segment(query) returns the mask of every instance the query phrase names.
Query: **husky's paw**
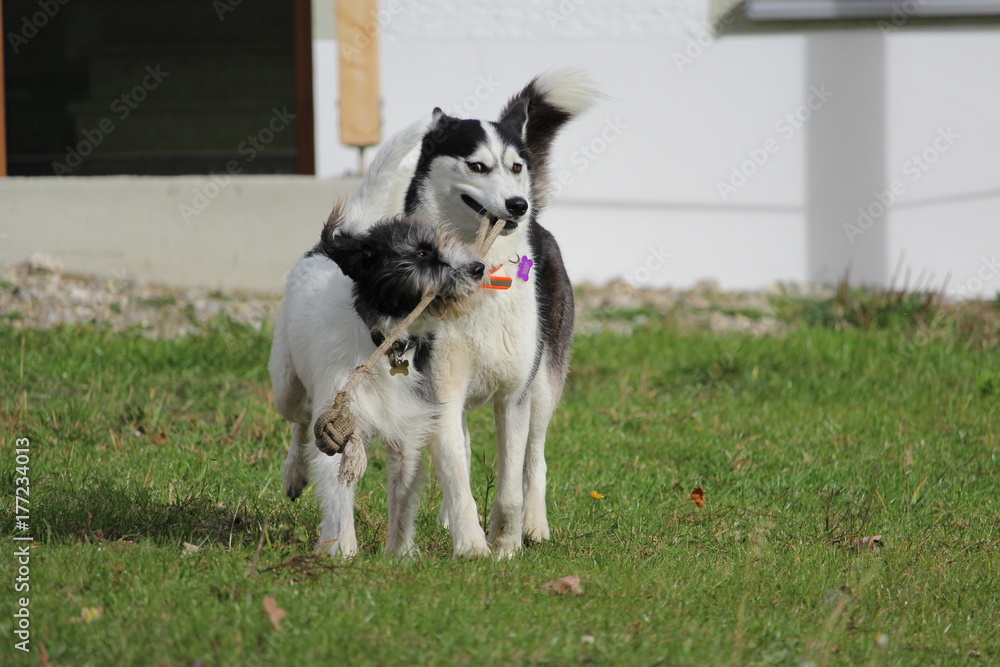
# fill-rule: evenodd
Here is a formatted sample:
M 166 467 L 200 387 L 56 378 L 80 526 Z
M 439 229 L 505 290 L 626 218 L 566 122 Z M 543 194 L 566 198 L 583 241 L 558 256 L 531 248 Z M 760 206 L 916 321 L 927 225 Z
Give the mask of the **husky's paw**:
M 522 548 L 522 544 L 519 533 L 516 535 L 512 532 L 503 531 L 496 537 L 491 539 L 492 554 L 499 559 L 507 558 L 511 558 Z
M 469 539 L 457 540 L 454 545 L 454 556 L 458 558 L 476 558 L 489 556 L 491 552 L 484 536 L 482 534 Z
M 522 547 L 523 523 L 523 505 L 514 503 L 504 503 L 499 501 L 494 503 L 491 519 L 488 541 L 495 555 L 503 557 L 509 557 Z
M 526 512 L 522 524 L 522 534 L 525 540 L 533 542 L 541 542 L 551 539 L 551 533 L 544 511 L 540 516 L 535 513 Z
M 358 554 L 358 547 L 356 535 L 351 536 L 329 537 L 321 536 L 314 550 L 317 556 L 324 557 L 342 558 L 347 559 L 352 558 Z
M 386 545 L 385 556 L 388 559 L 397 559 L 401 560 L 416 557 L 420 555 L 420 549 L 412 542 L 408 544 L 397 546 Z

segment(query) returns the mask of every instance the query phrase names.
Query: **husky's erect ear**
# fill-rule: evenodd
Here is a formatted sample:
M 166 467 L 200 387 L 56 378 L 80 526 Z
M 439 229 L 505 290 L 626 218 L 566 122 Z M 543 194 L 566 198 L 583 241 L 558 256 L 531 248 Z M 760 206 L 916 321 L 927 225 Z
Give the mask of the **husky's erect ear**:
M 435 107 L 423 138 L 420 161 L 428 160 L 436 154 L 442 144 L 446 142 L 450 132 L 461 123 L 460 119 L 452 117 L 443 112 L 439 107 Z M 414 178 L 413 185 L 417 182 Z
M 521 100 L 511 106 L 505 115 L 500 119 L 499 123 L 509 128 L 523 140 L 526 140 L 526 133 L 528 117 L 528 105 L 526 101 Z
M 346 233 L 327 236 L 324 229 L 324 235 L 321 241 L 320 248 L 322 252 L 339 266 L 343 273 L 356 282 L 360 282 L 367 274 L 371 267 L 374 253 L 367 238 L 359 237 Z
M 432 117 L 428 127 L 428 131 L 433 131 L 446 123 L 450 120 L 454 120 L 444 113 L 440 107 L 435 107 L 432 112 Z

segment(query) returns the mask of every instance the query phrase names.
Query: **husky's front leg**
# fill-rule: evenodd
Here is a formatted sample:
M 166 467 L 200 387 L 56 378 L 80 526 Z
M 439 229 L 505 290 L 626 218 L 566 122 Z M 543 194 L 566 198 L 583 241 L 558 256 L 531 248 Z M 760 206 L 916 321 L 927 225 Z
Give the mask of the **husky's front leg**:
M 510 556 L 521 547 L 524 500 L 523 476 L 530 415 L 530 396 L 509 394 L 496 397 L 494 403 L 495 418 L 498 438 L 498 480 L 497 493 L 492 510 L 489 542 L 496 554 L 502 556 Z
M 524 464 L 524 518 L 522 528 L 525 539 L 537 542 L 550 539 L 551 534 L 547 518 L 546 503 L 546 477 L 547 469 L 545 459 L 546 434 L 553 414 L 562 392 L 562 383 L 560 378 L 553 379 L 544 361 L 532 385 L 530 425 Z
M 440 417 L 438 431 L 431 438 L 429 444 L 436 473 L 442 488 L 448 524 L 452 536 L 454 556 L 477 556 L 490 554 L 483 530 L 479 523 L 476 506 L 472 493 L 462 425 L 462 401 L 445 401 L 446 408 Z
M 462 427 L 465 446 L 464 448 L 465 452 L 466 468 L 471 480 L 471 436 L 468 428 L 467 413 L 463 409 L 462 418 Z M 443 502 L 439 513 L 438 522 L 442 527 L 449 528 L 448 517 L 448 506 L 446 502 Z

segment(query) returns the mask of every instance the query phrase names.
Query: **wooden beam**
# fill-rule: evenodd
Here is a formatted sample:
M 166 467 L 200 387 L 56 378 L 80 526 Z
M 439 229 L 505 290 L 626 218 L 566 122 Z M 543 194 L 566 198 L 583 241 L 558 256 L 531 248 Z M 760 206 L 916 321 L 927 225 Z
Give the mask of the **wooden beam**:
M 341 141 L 347 145 L 362 148 L 378 144 L 381 139 L 381 122 L 379 68 L 379 39 L 378 6 L 376 0 L 337 0 L 337 21 L 339 60 L 340 123 Z
M 294 0 L 294 44 L 295 78 L 297 149 L 297 173 L 307 175 L 315 174 L 315 139 L 313 101 L 312 35 L 311 0 Z
M 4 61 L 4 50 L 3 45 L 0 45 L 0 177 L 6 177 L 8 174 L 8 165 L 6 133 L 6 87 Z M 0 37 L 4 36 L 3 25 L 3 2 L 0 0 Z

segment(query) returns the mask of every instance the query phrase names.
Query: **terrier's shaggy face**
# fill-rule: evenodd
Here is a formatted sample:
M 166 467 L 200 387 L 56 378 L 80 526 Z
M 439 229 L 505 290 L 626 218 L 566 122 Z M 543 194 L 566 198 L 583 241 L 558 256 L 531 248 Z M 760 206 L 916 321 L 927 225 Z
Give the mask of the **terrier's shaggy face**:
M 477 293 L 482 284 L 485 266 L 469 247 L 457 241 L 440 229 L 411 218 L 402 217 L 383 220 L 370 227 L 362 234 L 352 234 L 338 230 L 340 219 L 336 216 L 331 216 L 314 251 L 325 255 L 337 263 L 343 272 L 354 281 L 354 301 L 357 312 L 370 327 L 384 327 L 392 320 L 405 318 L 428 292 L 436 292 L 437 296 L 429 308 L 430 314 L 441 314 L 453 304 Z

